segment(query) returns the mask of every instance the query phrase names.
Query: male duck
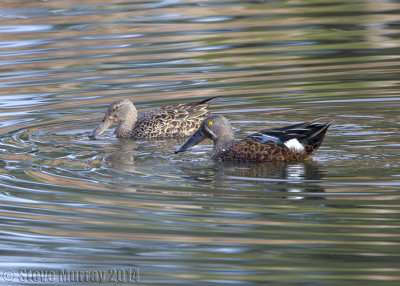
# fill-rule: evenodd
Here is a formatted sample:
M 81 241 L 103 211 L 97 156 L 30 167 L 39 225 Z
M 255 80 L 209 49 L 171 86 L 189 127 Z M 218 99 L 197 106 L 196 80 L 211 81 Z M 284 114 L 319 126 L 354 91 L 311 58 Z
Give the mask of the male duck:
M 248 136 L 242 140 L 235 143 L 232 127 L 226 118 L 220 115 L 211 115 L 204 120 L 199 128 L 182 146 L 177 149 L 175 153 L 182 152 L 208 138 L 214 140 L 214 147 L 211 155 L 212 159 L 221 161 L 300 161 L 309 158 L 320 146 L 327 130 L 333 121 L 324 124 L 312 122 L 301 123 L 283 127 L 263 130 Z
M 133 103 L 127 99 L 118 99 L 112 102 L 102 120 L 94 129 L 88 137 L 93 138 L 101 134 L 114 123 L 120 122 L 114 132 L 119 138 L 126 138 L 145 139 L 143 138 L 179 137 L 190 136 L 200 125 L 202 121 L 207 115 L 207 107 L 220 96 L 216 96 L 202 101 L 161 107 L 144 113 L 138 113 Z

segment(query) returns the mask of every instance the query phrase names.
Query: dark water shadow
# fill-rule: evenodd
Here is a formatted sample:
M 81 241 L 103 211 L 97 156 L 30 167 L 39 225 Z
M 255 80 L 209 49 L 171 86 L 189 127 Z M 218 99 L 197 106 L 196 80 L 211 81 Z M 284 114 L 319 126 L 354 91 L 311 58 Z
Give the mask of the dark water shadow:
M 157 140 L 158 139 L 150 140 L 138 140 L 122 138 L 119 138 L 119 143 L 116 151 L 112 152 L 105 157 L 105 162 L 108 166 L 120 171 L 129 172 L 136 172 L 135 167 L 140 165 L 141 168 L 148 169 L 158 169 L 157 166 L 163 164 L 170 159 L 173 154 L 174 146 L 182 144 L 185 140 L 185 138 Z
M 106 156 L 104 160 L 107 165 L 118 170 L 127 172 L 131 172 L 135 171 L 134 166 L 135 154 L 137 153 L 139 146 L 136 141 L 128 139 L 120 139 L 120 144 L 118 150 L 113 152 Z
M 303 162 L 262 162 L 258 163 L 250 162 L 214 162 L 204 159 L 185 161 L 177 161 L 172 152 L 175 146 L 180 145 L 184 139 L 144 141 L 138 141 L 130 139 L 120 139 L 116 150 L 106 155 L 104 162 L 110 167 L 123 173 L 148 174 L 152 173 L 158 181 L 161 177 L 168 182 L 169 186 L 174 185 L 178 188 L 183 184 L 213 190 L 214 195 L 218 195 L 219 189 L 225 196 L 227 189 L 230 193 L 239 185 L 242 192 L 257 191 L 257 195 L 264 195 L 278 192 L 278 196 L 296 198 L 323 198 L 320 194 L 326 192 L 322 186 L 323 173 L 320 169 L 320 164 L 311 160 Z M 128 183 L 132 178 L 123 176 L 124 180 Z
M 301 199 L 305 198 L 312 199 L 324 199 L 319 194 L 326 192 L 322 186 L 323 174 L 320 168 L 320 164 L 312 161 L 306 161 L 304 162 L 266 162 L 256 163 L 220 162 L 215 164 L 213 180 L 218 185 L 222 184 L 228 187 L 230 182 L 234 185 L 240 182 L 249 184 L 249 191 L 254 190 L 276 191 L 290 195 L 291 198 L 296 198 Z

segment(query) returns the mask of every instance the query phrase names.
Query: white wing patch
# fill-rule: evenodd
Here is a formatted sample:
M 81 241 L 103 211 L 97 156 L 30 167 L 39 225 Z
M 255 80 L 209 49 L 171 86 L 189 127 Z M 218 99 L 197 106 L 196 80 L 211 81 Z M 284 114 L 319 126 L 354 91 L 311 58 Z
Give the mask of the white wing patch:
M 305 147 L 296 139 L 291 139 L 287 141 L 284 144 L 287 148 L 292 149 L 299 152 L 304 151 Z

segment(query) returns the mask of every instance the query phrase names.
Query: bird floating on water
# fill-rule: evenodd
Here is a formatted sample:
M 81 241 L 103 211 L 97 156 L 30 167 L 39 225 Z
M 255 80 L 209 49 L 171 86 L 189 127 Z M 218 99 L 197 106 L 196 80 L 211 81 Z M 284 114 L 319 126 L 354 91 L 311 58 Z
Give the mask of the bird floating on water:
M 208 138 L 212 139 L 214 143 L 213 151 L 211 153 L 211 158 L 220 161 L 254 161 L 258 162 L 265 161 L 301 161 L 311 157 L 320 146 L 327 130 L 333 121 L 326 123 L 316 123 L 317 120 L 283 127 L 263 130 L 248 136 L 242 140 L 235 143 L 234 138 L 233 130 L 227 119 L 221 115 L 209 115 L 201 124 L 197 131 L 181 146 L 174 153 L 184 152 L 184 151 Z
M 220 96 L 216 96 L 201 101 L 161 107 L 142 113 L 138 113 L 133 103 L 127 99 L 117 99 L 111 103 L 101 122 L 96 126 L 89 136 L 90 138 L 94 138 L 102 133 L 114 123 L 120 122 L 114 132 L 119 138 L 133 138 L 137 139 L 152 138 L 169 138 L 190 136 L 200 125 L 203 120 L 208 114 L 208 106 Z

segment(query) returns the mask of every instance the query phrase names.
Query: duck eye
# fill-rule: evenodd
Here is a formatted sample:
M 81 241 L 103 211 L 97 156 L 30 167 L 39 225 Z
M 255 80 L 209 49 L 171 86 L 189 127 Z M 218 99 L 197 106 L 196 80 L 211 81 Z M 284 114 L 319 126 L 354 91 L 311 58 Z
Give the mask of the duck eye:
M 212 125 L 213 124 L 211 120 L 210 122 L 209 120 L 208 125 Z

